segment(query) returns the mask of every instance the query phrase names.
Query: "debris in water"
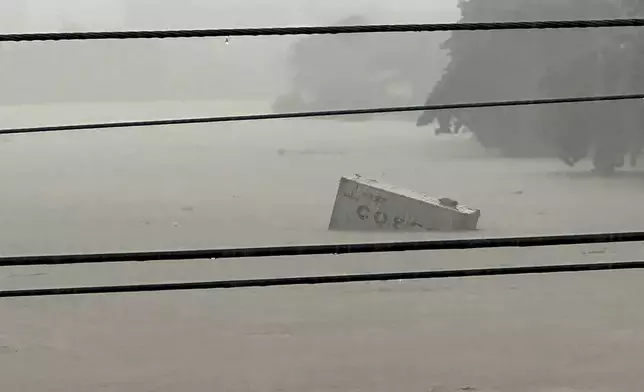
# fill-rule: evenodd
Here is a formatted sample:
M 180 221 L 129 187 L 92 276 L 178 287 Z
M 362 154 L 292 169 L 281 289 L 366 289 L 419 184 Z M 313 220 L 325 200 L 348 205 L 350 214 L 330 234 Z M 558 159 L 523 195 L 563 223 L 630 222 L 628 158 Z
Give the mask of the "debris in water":
M 459 204 L 458 201 L 448 198 L 440 198 L 439 201 L 441 205 L 452 208 L 456 208 Z
M 356 175 L 352 177 L 341 177 L 329 225 L 329 230 L 343 230 L 366 231 L 374 230 L 407 232 L 432 231 L 476 230 L 480 214 L 479 210 L 467 207 L 450 198 L 434 199 L 425 194 L 385 184 Z

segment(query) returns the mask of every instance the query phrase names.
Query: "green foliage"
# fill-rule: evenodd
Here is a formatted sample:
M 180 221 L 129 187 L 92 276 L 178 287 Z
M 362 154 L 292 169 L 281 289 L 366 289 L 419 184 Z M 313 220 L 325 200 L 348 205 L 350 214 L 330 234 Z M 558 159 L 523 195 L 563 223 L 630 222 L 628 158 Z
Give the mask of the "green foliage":
M 543 124 L 548 127 L 547 138 L 562 159 L 572 165 L 593 151 L 593 164 L 599 171 L 609 172 L 623 165 L 625 156 L 629 155 L 633 166 L 644 145 L 644 121 L 642 102 L 638 101 L 620 101 L 596 104 L 583 104 L 546 107 L 541 109 Z M 640 93 L 644 91 L 644 82 L 641 71 L 644 64 L 643 49 L 644 37 L 641 28 L 624 28 L 620 29 L 598 29 L 597 34 L 604 33 L 591 52 L 578 54 L 573 60 L 552 71 L 544 77 L 541 89 L 551 95 L 566 96 Z M 644 2 L 639 0 L 623 0 L 619 3 L 620 17 L 641 17 L 644 6 Z
M 578 77 L 562 85 L 558 82 L 552 83 L 556 76 L 567 73 L 570 65 L 596 53 L 614 39 L 621 29 L 568 29 L 564 30 L 537 30 L 470 32 L 456 32 L 442 45 L 450 54 L 451 60 L 443 77 L 431 93 L 429 100 L 434 103 L 446 102 L 526 99 L 553 96 L 552 89 L 558 89 L 556 96 L 566 96 L 594 85 L 586 82 L 592 75 L 591 69 L 582 64 L 581 68 L 586 77 Z M 459 4 L 462 15 L 460 22 L 587 19 L 621 17 L 624 12 L 617 0 L 462 0 Z M 472 130 L 484 145 L 500 149 L 509 155 L 547 154 L 547 145 L 538 146 L 543 140 L 543 113 L 536 107 L 473 110 L 467 113 L 459 112 L 452 113 Z

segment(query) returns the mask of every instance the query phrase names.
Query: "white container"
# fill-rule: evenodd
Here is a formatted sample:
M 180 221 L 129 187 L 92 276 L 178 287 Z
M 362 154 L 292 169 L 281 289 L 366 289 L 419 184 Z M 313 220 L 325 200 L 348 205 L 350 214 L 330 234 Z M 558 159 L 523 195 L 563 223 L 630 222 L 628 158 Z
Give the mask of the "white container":
M 358 176 L 341 178 L 328 230 L 342 230 L 365 231 L 377 230 L 386 231 L 441 231 L 476 230 L 481 211 L 461 205 L 450 199 L 435 199 L 421 193 L 385 184 Z

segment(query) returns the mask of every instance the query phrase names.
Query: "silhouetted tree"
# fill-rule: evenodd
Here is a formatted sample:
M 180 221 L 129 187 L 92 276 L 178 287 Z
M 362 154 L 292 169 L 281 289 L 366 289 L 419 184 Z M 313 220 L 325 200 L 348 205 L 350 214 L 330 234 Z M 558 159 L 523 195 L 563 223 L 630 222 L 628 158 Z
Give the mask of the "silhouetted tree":
M 603 173 L 611 173 L 615 168 L 623 166 L 625 158 L 629 155 L 631 165 L 635 165 L 644 144 L 644 106 L 640 100 L 591 103 L 545 107 L 541 109 L 543 118 L 548 120 L 548 132 L 545 134 L 559 157 L 571 166 L 591 153 L 595 169 Z M 542 90 L 554 96 L 568 96 L 643 93 L 644 89 L 642 69 L 644 65 L 644 36 L 639 28 L 605 29 L 594 51 L 577 56 L 573 61 L 554 70 L 543 80 Z M 640 17 L 644 9 L 644 2 L 637 0 L 623 0 L 618 6 L 622 17 Z
M 612 37 L 610 30 L 564 29 L 558 30 L 481 31 L 473 32 L 454 32 L 442 46 L 448 51 L 451 60 L 441 80 L 430 94 L 427 102 L 434 103 L 527 99 L 545 97 L 549 94 L 543 87 L 543 78 L 556 70 L 567 66 L 577 58 L 593 52 Z M 538 107 L 514 107 L 510 108 L 492 108 L 464 111 L 451 111 L 442 122 L 449 121 L 449 117 L 456 117 L 470 129 L 484 146 L 501 149 L 507 155 L 519 156 L 552 154 L 548 144 L 544 143 L 542 113 Z M 459 22 L 586 19 L 597 18 L 611 18 L 623 14 L 616 0 L 517 0 L 510 2 L 502 0 L 460 0 L 459 5 L 462 16 Z M 430 124 L 439 113 L 424 113 L 417 125 Z

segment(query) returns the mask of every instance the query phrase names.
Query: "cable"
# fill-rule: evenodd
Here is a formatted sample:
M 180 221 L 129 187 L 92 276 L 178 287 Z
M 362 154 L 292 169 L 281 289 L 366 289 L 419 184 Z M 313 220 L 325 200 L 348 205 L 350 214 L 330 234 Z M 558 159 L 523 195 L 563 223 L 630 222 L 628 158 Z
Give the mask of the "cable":
M 199 290 L 270 287 L 283 286 L 316 285 L 340 283 L 386 281 L 399 280 L 416 280 L 473 277 L 518 275 L 600 271 L 636 269 L 644 269 L 644 261 L 623 262 L 557 265 L 539 266 L 509 267 L 455 270 L 448 270 L 363 274 L 295 277 L 203 282 L 171 283 L 107 286 L 27 289 L 0 291 L 0 298 L 19 297 L 35 297 L 119 293 L 130 293 Z
M 328 26 L 245 28 L 189 30 L 141 31 L 77 32 L 49 33 L 0 34 L 0 42 L 51 41 L 74 40 L 138 39 L 198 38 L 213 37 L 268 36 L 302 35 L 341 34 L 399 32 L 471 31 L 491 30 L 548 29 L 592 28 L 609 27 L 631 27 L 644 26 L 644 19 L 603 19 L 595 20 L 537 21 L 471 23 L 419 24 Z
M 243 115 L 159 120 L 85 124 L 48 126 L 20 128 L 0 129 L 0 134 L 13 134 L 36 133 L 69 131 L 140 127 L 178 125 L 266 120 L 320 117 L 394 113 L 420 111 L 426 111 L 502 107 L 574 103 L 631 100 L 644 99 L 644 93 L 640 94 L 631 94 L 596 96 L 523 100 L 499 101 L 412 106 L 357 109 L 318 111 L 266 114 Z
M 625 232 L 623 233 L 609 233 L 573 235 L 469 239 L 379 243 L 345 244 L 290 246 L 198 250 L 163 251 L 145 252 L 62 255 L 28 256 L 0 257 L 0 267 L 19 266 L 89 264 L 125 262 L 152 262 L 176 260 L 194 260 L 232 258 L 248 258 L 314 255 L 332 255 L 366 253 L 385 253 L 409 251 L 448 250 L 456 250 L 513 247 L 534 247 L 606 243 L 639 242 L 644 241 L 644 232 Z

